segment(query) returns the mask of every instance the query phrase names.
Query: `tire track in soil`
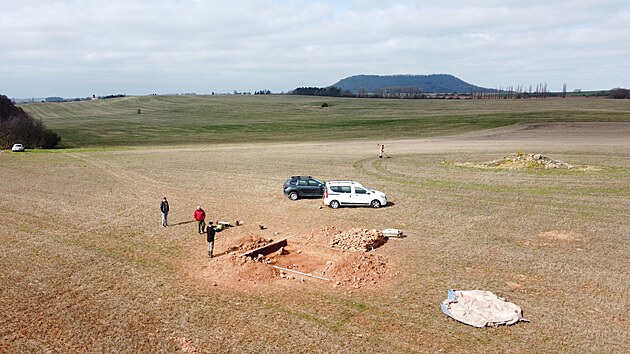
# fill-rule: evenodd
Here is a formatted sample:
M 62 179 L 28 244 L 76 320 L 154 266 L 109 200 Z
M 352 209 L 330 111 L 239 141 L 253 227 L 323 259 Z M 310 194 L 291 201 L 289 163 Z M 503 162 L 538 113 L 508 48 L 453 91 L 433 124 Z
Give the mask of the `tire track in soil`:
M 359 172 L 368 176 L 384 182 L 392 182 L 401 184 L 418 183 L 410 179 L 413 177 L 400 173 L 391 171 L 387 167 L 387 161 L 376 158 L 367 158 L 356 161 L 353 165 L 353 168 Z
M 136 200 L 146 199 L 153 196 L 146 191 L 154 189 L 146 186 L 154 187 L 163 185 L 163 183 L 147 176 L 131 170 L 125 169 L 113 163 L 109 163 L 97 160 L 87 154 L 66 152 L 64 154 L 87 164 L 105 172 L 115 180 L 121 181 L 118 184 L 125 186 L 129 189 L 125 195 Z M 117 219 L 125 215 L 129 214 L 130 210 L 126 209 L 110 214 L 110 217 Z M 102 223 L 96 219 L 85 221 L 84 225 L 88 227 L 95 227 Z M 132 210 L 143 211 L 142 205 L 136 205 L 130 208 Z
M 162 182 L 139 173 L 132 170 L 125 169 L 112 163 L 109 163 L 101 161 L 97 161 L 86 154 L 80 153 L 63 153 L 65 154 L 79 160 L 105 171 L 111 176 L 125 182 L 136 182 L 141 180 L 145 183 L 153 185 L 163 184 Z

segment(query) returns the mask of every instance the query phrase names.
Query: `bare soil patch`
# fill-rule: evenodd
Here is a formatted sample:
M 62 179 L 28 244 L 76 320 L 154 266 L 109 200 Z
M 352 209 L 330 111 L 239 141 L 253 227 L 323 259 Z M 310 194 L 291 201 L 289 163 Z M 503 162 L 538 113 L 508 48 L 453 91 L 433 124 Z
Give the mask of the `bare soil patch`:
M 630 122 L 557 122 L 555 123 L 529 123 L 512 125 L 494 129 L 473 132 L 455 136 L 453 140 L 462 141 L 470 140 L 491 141 L 504 143 L 509 142 L 516 141 L 520 142 L 527 141 L 539 142 L 550 145 L 554 145 L 560 143 L 570 143 L 574 144 L 585 143 L 599 145 L 616 145 L 623 144 L 627 139 L 627 135 L 630 130 Z
M 178 344 L 181 348 L 181 352 L 187 354 L 195 354 L 199 352 L 197 350 L 193 343 L 193 341 L 191 338 L 179 337 L 173 337 L 173 341 Z
M 574 231 L 566 230 L 552 230 L 550 231 L 542 232 L 537 236 L 541 239 L 555 241 L 574 242 L 585 241 L 585 236 L 580 233 Z
M 397 275 L 392 269 L 387 258 L 381 255 L 371 253 L 353 252 L 345 255 L 340 261 L 333 265 L 331 276 L 336 280 L 335 285 L 348 285 L 357 288 L 364 286 L 375 286 Z
M 367 252 L 375 249 L 385 244 L 387 240 L 379 230 L 370 229 L 352 228 L 341 232 L 336 227 L 327 227 L 313 230 L 306 235 L 297 235 L 287 240 L 287 245 L 275 251 L 250 257 L 242 254 L 270 244 L 276 240 L 253 234 L 240 237 L 230 242 L 230 246 L 203 265 L 186 262 L 183 266 L 195 281 L 214 286 L 219 284 L 234 288 L 246 289 L 262 284 L 271 284 L 284 280 L 303 280 L 307 279 L 330 280 L 327 284 L 333 287 L 348 286 L 359 288 L 366 285 L 373 286 L 382 286 L 398 273 L 393 269 L 387 257 Z M 312 241 L 315 239 L 319 240 L 328 239 L 326 243 Z
M 475 162 L 455 163 L 455 165 L 468 167 L 485 168 L 516 169 L 564 169 L 568 170 L 576 168 L 575 167 L 563 161 L 552 159 L 541 154 L 518 152 L 506 156 L 500 159 L 487 162 L 473 163 Z M 584 170 L 585 166 L 578 169 Z M 593 170 L 596 168 L 592 167 L 589 169 Z
M 529 246 L 540 247 L 556 247 L 566 245 L 574 244 L 578 244 L 587 239 L 584 235 L 578 232 L 573 231 L 569 230 L 551 230 L 549 231 L 541 232 L 534 238 L 526 241 L 525 245 Z
M 252 250 L 271 243 L 273 239 L 263 237 L 259 235 L 251 234 L 237 239 L 232 246 L 228 247 L 225 253 L 241 253 Z

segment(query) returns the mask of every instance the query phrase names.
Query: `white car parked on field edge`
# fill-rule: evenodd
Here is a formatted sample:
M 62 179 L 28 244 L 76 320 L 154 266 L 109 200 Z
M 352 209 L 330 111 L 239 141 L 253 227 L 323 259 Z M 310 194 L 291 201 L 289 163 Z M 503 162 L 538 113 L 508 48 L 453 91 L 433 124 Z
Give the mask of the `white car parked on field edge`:
M 325 184 L 324 204 L 325 204 L 334 209 L 338 208 L 340 206 L 370 206 L 374 208 L 378 208 L 387 204 L 386 195 L 379 191 L 373 190 L 364 186 L 357 182 L 351 181 L 330 181 Z
M 25 149 L 23 145 L 21 144 L 14 144 L 12 147 L 12 151 L 15 152 L 21 152 L 25 151 Z

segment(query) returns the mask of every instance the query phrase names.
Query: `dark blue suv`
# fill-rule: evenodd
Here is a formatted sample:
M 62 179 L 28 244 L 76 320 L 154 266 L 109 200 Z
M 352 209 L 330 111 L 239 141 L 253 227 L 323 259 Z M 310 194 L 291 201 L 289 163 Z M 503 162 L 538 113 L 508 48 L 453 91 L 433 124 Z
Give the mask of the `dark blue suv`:
M 284 194 L 288 196 L 292 200 L 296 200 L 300 198 L 307 197 L 322 197 L 324 193 L 325 187 L 325 183 L 314 178 L 310 176 L 292 176 L 285 181 L 283 189 Z

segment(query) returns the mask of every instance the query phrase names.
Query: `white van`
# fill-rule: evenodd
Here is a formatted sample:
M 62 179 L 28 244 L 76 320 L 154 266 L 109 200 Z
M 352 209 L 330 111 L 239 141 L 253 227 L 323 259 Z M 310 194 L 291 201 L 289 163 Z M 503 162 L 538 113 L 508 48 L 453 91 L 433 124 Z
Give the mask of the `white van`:
M 379 191 L 373 190 L 364 186 L 357 182 L 351 181 L 328 181 L 325 185 L 324 203 L 330 207 L 335 209 L 341 206 L 370 206 L 374 208 L 378 208 L 387 204 L 386 195 Z

